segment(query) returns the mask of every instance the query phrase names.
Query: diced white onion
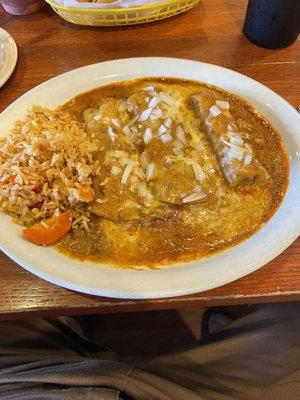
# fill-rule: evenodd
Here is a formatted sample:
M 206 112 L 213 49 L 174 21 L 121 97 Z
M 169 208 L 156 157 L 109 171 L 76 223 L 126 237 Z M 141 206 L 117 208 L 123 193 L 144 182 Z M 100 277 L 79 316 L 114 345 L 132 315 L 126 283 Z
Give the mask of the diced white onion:
M 152 86 L 147 86 L 146 88 L 145 86 L 143 90 L 151 92 L 156 90 L 155 89 L 153 86 Z
M 173 153 L 177 156 L 182 156 L 183 154 L 183 153 L 182 149 L 181 149 L 177 147 L 173 148 Z
M 152 138 L 152 130 L 149 126 L 145 131 L 143 136 L 143 140 L 146 145 L 148 145 L 150 142 Z
M 229 102 L 225 101 L 217 100 L 215 102 L 216 106 L 222 109 L 225 109 L 229 110 L 230 106 Z
M 198 162 L 197 162 L 193 159 L 189 159 L 185 162 L 187 162 L 187 165 L 191 165 L 193 168 L 196 179 L 200 182 L 204 181 L 205 179 L 205 175 L 202 168 L 201 167 Z
M 181 149 L 184 147 L 184 144 L 180 141 L 177 139 L 174 141 L 174 147 Z
M 153 179 L 154 173 L 155 165 L 152 161 L 152 163 L 148 164 L 146 171 L 146 181 L 148 182 Z
M 130 103 L 127 102 L 127 108 L 128 112 L 132 112 L 134 109 L 134 105 Z
M 170 128 L 172 125 L 172 119 L 169 117 L 165 119 L 164 122 L 164 126 L 168 128 Z
M 198 193 L 202 192 L 202 188 L 198 185 L 196 185 L 193 187 L 193 191 L 195 192 L 199 192 Z
M 145 151 L 140 155 L 139 160 L 140 158 L 140 163 L 143 169 L 146 170 L 147 166 L 149 162 L 148 157 L 148 155 L 146 151 Z
M 167 129 L 164 125 L 160 125 L 160 126 L 157 133 L 159 136 L 163 134 L 167 131 Z
M 169 133 L 165 133 L 161 135 L 160 138 L 163 143 L 168 143 L 172 141 L 172 137 Z
M 126 166 L 122 176 L 121 181 L 122 184 L 126 184 L 129 176 L 133 168 L 133 162 L 131 161 L 129 161 Z
M 182 201 L 183 203 L 187 203 L 194 202 L 198 201 L 206 197 L 206 194 L 202 193 L 194 193 L 188 196 L 183 198 Z
M 148 104 L 148 107 L 151 108 L 155 108 L 160 102 L 160 98 L 158 97 L 153 97 Z
M 210 107 L 209 112 L 210 110 L 210 116 L 212 117 L 216 117 L 221 114 L 221 112 L 219 108 L 215 105 L 212 105 L 214 106 Z
M 106 156 L 103 163 L 105 166 L 109 165 L 113 160 L 114 159 L 110 156 Z
M 252 159 L 252 156 L 253 155 L 249 154 L 245 157 L 244 162 L 245 165 L 249 165 L 251 163 Z
M 139 121 L 143 122 L 146 121 L 149 117 L 152 111 L 152 108 L 147 108 L 149 109 L 144 110 L 141 114 L 139 118 Z
M 111 127 L 109 125 L 107 132 L 112 141 L 114 142 L 116 138 L 116 135 Z
M 227 140 L 222 137 L 220 137 L 220 141 L 224 144 L 229 147 L 234 147 L 236 146 L 232 143 L 227 141 Z
M 101 115 L 99 114 L 96 115 L 92 118 L 97 121 L 101 119 Z
M 112 166 L 111 171 L 111 172 L 113 175 L 117 175 L 121 172 L 121 168 L 120 168 L 117 166 Z
M 148 189 L 147 192 L 143 199 L 144 203 L 146 207 L 150 207 L 153 200 L 153 196 L 152 195 L 149 191 Z
M 237 136 L 232 136 L 230 139 L 230 143 L 231 143 L 238 146 L 242 146 L 244 143 L 243 139 L 241 137 Z
M 100 186 L 104 186 L 109 182 L 109 178 L 107 176 L 104 180 L 104 182 L 103 180 L 100 184 Z
M 117 128 L 121 128 L 121 126 L 119 120 L 115 118 L 114 118 L 111 120 L 113 125 Z
M 141 197 L 145 197 L 147 194 L 147 189 L 145 184 L 143 183 L 139 183 L 137 187 L 138 187 L 138 195 Z
M 162 115 L 162 112 L 160 108 L 155 108 L 152 110 L 152 114 L 158 117 Z
M 206 118 L 204 122 L 206 127 L 207 127 L 208 131 L 212 131 L 211 130 L 213 126 L 212 122 L 207 118 Z
M 195 175 L 197 180 L 201 182 L 205 180 L 205 175 L 203 171 L 203 170 L 198 163 L 194 163 L 196 164 L 193 164 L 193 167 Z
M 185 144 L 186 143 L 185 132 L 181 126 L 179 124 L 176 129 L 176 135 L 179 141 Z
M 227 154 L 230 162 L 233 158 L 234 159 L 242 160 L 244 153 L 244 149 L 241 147 L 235 146 L 228 149 Z
M 173 97 L 172 97 L 168 94 L 164 92 L 161 91 L 159 94 L 161 100 L 165 103 L 171 106 L 175 105 L 174 104 L 174 100 Z

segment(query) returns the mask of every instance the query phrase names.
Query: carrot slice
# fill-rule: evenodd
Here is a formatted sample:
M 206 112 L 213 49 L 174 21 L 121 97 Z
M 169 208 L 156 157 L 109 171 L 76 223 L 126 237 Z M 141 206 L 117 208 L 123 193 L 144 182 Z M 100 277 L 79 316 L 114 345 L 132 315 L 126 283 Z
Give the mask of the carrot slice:
M 38 185 L 34 187 L 33 190 L 36 194 L 38 194 L 42 192 L 42 186 Z
M 84 186 L 79 189 L 79 198 L 80 200 L 85 202 L 89 202 L 93 201 L 94 197 L 94 194 L 92 189 Z
M 23 230 L 22 233 L 22 237 L 37 245 L 48 245 L 53 244 L 63 237 L 70 229 L 72 225 L 72 216 L 68 211 L 58 216 L 50 218 Z

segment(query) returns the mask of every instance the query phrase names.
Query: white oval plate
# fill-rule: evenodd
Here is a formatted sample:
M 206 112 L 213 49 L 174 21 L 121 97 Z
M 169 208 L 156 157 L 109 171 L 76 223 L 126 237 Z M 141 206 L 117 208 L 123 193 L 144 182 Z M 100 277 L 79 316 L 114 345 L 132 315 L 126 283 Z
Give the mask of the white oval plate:
M 14 70 L 17 61 L 18 55 L 17 47 L 14 40 L 10 34 L 6 31 L 0 27 L 0 88 L 4 85 L 11 75 Z
M 192 79 L 214 84 L 247 99 L 261 113 L 266 117 L 281 134 L 289 156 L 290 169 L 289 184 L 285 198 L 280 208 L 270 221 L 258 232 L 243 243 L 212 257 L 184 264 L 178 264 L 158 270 L 145 270 L 139 271 L 114 268 L 107 265 L 96 265 L 89 262 L 83 262 L 70 259 L 51 248 L 42 248 L 29 243 L 20 237 L 20 227 L 12 223 L 9 217 L 0 215 L 0 247 L 7 255 L 30 272 L 52 283 L 74 290 L 90 294 L 123 298 L 158 298 L 189 294 L 214 288 L 235 280 L 259 268 L 274 258 L 290 245 L 299 236 L 300 218 L 299 210 L 300 198 L 300 116 L 288 103 L 268 88 L 249 78 L 230 70 L 214 65 L 181 59 L 161 58 L 137 58 L 111 61 L 83 67 L 53 78 L 28 92 L 12 104 L 0 116 L 1 132 L 2 136 L 9 131 L 15 120 L 24 117 L 28 106 L 37 103 L 49 107 L 54 107 L 65 102 L 77 94 L 108 83 L 140 77 L 151 76 L 166 76 Z

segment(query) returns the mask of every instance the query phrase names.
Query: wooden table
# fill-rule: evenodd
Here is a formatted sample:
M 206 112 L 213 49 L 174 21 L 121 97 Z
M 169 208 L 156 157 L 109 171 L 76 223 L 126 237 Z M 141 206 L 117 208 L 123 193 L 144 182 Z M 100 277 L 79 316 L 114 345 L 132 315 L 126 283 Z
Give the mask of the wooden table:
M 243 73 L 265 84 L 278 93 L 294 106 L 300 105 L 300 40 L 287 49 L 275 51 L 266 50 L 255 46 L 246 40 L 241 31 L 246 4 L 246 0 L 233 1 L 227 0 L 205 0 L 191 11 L 164 21 L 132 27 L 112 28 L 81 27 L 69 24 L 61 19 L 47 6 L 40 12 L 24 17 L 15 17 L 0 11 L 0 26 L 10 32 L 14 37 L 18 46 L 19 60 L 13 76 L 0 91 L 0 111 L 25 92 L 40 83 L 56 75 L 74 68 L 101 61 L 120 58 L 142 56 L 165 56 L 187 58 L 222 65 Z M 203 306 L 296 300 L 300 300 L 300 240 L 297 240 L 293 245 L 273 261 L 258 271 L 228 285 L 203 293 L 177 298 L 141 301 L 100 298 L 80 294 L 54 286 L 28 273 L 1 253 L 0 258 L 0 318 L 98 313 L 176 308 L 187 306 Z

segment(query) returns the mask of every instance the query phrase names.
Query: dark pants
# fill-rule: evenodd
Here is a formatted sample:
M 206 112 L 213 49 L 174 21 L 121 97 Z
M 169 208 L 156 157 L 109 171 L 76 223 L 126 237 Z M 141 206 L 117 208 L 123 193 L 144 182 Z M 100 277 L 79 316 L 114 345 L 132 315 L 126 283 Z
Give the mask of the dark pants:
M 0 400 L 68 400 L 97 400 L 125 399 L 144 400 L 192 400 L 196 399 L 241 400 L 300 400 L 300 320 L 299 315 L 300 303 L 288 303 L 251 306 L 246 314 L 228 325 L 220 331 L 202 339 L 196 347 L 190 350 L 156 358 L 138 367 L 116 361 L 113 353 L 99 347 L 93 349 L 58 325 L 56 320 L 44 320 L 0 322 Z

